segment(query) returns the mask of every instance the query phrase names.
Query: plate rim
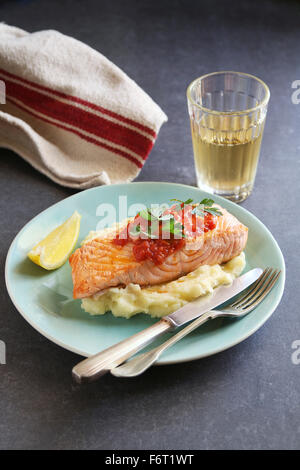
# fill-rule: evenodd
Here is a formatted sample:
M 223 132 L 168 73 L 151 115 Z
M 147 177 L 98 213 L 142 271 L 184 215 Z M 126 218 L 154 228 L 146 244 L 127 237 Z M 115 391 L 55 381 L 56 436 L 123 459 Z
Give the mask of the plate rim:
M 124 186 L 161 184 L 186 188 L 196 189 L 209 196 L 213 196 L 211 194 L 196 186 L 186 185 L 188 184 L 159 181 L 138 181 L 136 182 L 122 183 L 110 185 L 97 186 L 80 191 L 61 200 L 51 205 L 39 213 L 27 222 L 15 236 L 10 245 L 6 256 L 4 273 L 6 288 L 10 298 L 14 306 L 21 316 L 40 334 L 55 344 L 69 351 L 84 357 L 89 357 L 86 353 L 76 347 L 70 346 L 47 333 L 35 323 L 31 319 L 19 305 L 13 294 L 8 277 L 9 264 L 14 246 L 17 240 L 26 229 L 28 225 L 47 211 L 67 200 L 79 198 L 81 194 L 107 188 L 114 187 L 117 189 Z M 212 351 L 194 356 L 190 358 L 174 359 L 162 359 L 155 363 L 155 365 L 169 365 L 194 361 L 220 353 L 237 345 L 244 341 L 255 333 L 259 329 L 263 326 L 272 315 L 280 303 L 284 291 L 286 278 L 286 267 L 283 255 L 278 243 L 271 232 L 265 224 L 258 219 L 258 217 L 244 207 L 237 204 L 218 195 L 213 195 L 224 201 L 232 207 L 238 207 L 246 212 L 257 223 L 262 226 L 263 229 L 267 231 L 278 251 L 282 266 L 281 271 L 282 279 L 282 283 L 278 292 L 274 303 L 267 316 L 262 318 L 252 329 L 233 342 L 223 347 L 215 347 Z

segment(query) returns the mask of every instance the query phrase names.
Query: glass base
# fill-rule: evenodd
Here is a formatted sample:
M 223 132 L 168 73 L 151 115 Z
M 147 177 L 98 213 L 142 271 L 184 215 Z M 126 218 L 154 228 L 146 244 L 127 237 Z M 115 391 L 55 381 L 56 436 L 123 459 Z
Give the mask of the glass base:
M 218 195 L 237 203 L 239 203 L 245 200 L 251 194 L 253 187 L 252 185 L 245 185 L 234 190 L 232 191 L 228 191 L 216 189 L 209 186 L 204 185 L 199 182 L 197 183 L 198 187 L 204 191 L 208 192 L 209 193 Z

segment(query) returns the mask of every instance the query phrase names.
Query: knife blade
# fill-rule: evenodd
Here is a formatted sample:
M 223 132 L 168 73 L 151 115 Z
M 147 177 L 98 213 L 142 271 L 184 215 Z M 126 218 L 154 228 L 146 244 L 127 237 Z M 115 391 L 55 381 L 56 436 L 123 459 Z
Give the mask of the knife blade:
M 215 289 L 212 294 L 194 300 L 185 305 L 173 313 L 163 317 L 167 321 L 171 321 L 172 324 L 177 327 L 182 325 L 200 316 L 201 314 L 211 310 L 227 301 L 248 287 L 259 278 L 263 271 L 261 268 L 254 268 L 241 276 L 233 280 L 232 284 L 228 286 L 221 286 Z

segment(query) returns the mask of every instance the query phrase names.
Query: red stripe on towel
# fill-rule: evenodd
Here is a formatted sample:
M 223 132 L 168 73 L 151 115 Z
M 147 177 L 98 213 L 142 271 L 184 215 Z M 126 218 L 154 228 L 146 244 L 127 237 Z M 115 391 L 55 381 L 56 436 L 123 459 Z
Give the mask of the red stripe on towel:
M 23 83 L 36 88 L 37 89 L 53 94 L 61 98 L 69 100 L 83 105 L 107 115 L 127 124 L 132 126 L 148 134 L 152 137 L 156 138 L 157 136 L 156 132 L 152 129 L 140 123 L 129 118 L 127 118 L 117 113 L 85 100 L 81 99 L 81 98 L 66 94 L 28 80 L 21 77 L 13 74 L 2 69 L 0 69 L 0 74 L 2 74 L 15 79 Z
M 6 100 L 22 110 L 27 113 L 35 117 L 36 118 L 48 123 L 57 127 L 73 133 L 85 140 L 89 142 L 112 152 L 116 154 L 125 158 L 135 164 L 137 167 L 142 168 L 143 164 L 137 159 L 123 151 L 110 146 L 104 143 L 97 141 L 97 140 L 85 135 L 78 131 L 70 128 L 61 124 L 56 123 L 44 117 L 40 116 L 20 105 L 19 103 L 15 102 L 13 98 L 7 97 L 6 96 Z
M 58 120 L 63 124 L 69 124 L 79 129 L 104 139 L 112 143 L 125 147 L 138 155 L 145 160 L 153 146 L 153 142 L 135 131 L 84 110 L 72 105 L 65 103 L 19 84 L 6 80 L 6 93 L 8 97 L 14 98 L 21 102 L 32 110 L 42 114 L 47 117 Z

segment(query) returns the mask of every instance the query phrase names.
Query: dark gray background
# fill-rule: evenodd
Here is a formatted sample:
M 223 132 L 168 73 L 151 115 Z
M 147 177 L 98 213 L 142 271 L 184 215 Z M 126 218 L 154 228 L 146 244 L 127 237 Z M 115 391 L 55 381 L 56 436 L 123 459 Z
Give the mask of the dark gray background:
M 300 77 L 300 4 L 295 1 L 241 1 L 239 6 L 233 1 L 194 1 L 58 0 L 4 1 L 0 2 L 0 20 L 31 31 L 52 28 L 73 36 L 100 51 L 124 70 L 161 105 L 169 117 L 169 122 L 163 126 L 156 144 L 139 177 L 138 181 L 161 180 L 195 185 L 191 140 L 186 105 L 185 89 L 191 80 L 205 73 L 222 69 L 243 71 L 257 75 L 270 85 L 271 97 L 260 163 L 254 193 L 243 205 L 262 220 L 278 240 L 287 264 L 287 280 L 285 293 L 280 305 L 265 326 L 247 341 L 219 355 L 191 363 L 154 368 L 140 378 L 119 380 L 107 375 L 98 383 L 81 387 L 72 383 L 70 372 L 79 357 L 49 342 L 26 323 L 13 306 L 6 292 L 4 280 L 4 262 L 10 242 L 26 222 L 50 205 L 74 193 L 53 183 L 34 170 L 13 152 L 0 149 L 0 251 L 1 255 L 0 324 L 0 338 L 7 343 L 7 365 L 0 365 L 0 448 L 103 449 L 251 449 L 300 449 L 300 394 L 299 389 L 300 367 L 291 363 L 292 341 L 300 339 L 299 302 L 299 158 L 300 142 L 299 123 L 300 107 L 291 103 L 291 83 Z

